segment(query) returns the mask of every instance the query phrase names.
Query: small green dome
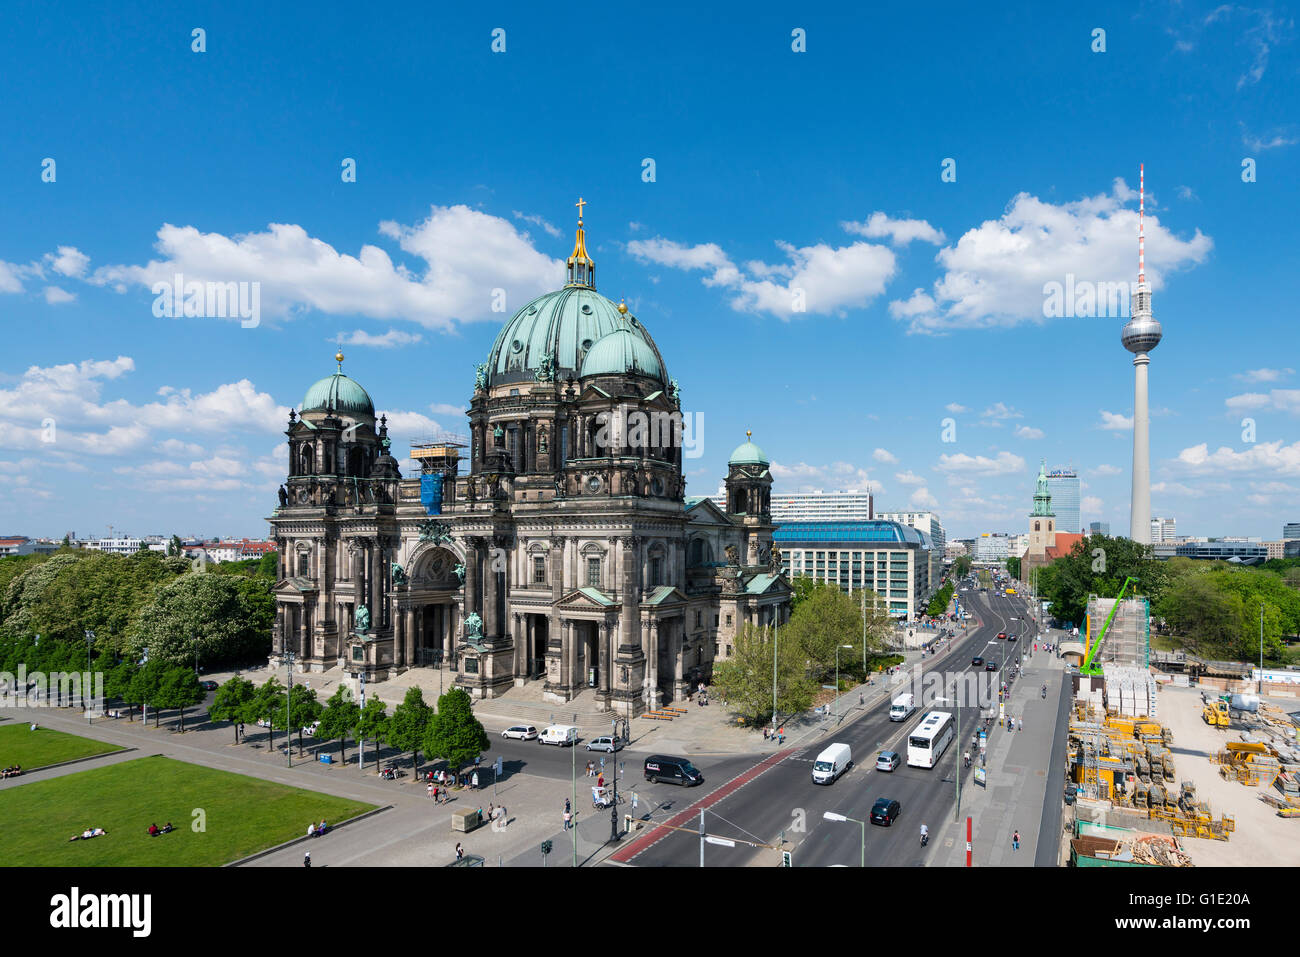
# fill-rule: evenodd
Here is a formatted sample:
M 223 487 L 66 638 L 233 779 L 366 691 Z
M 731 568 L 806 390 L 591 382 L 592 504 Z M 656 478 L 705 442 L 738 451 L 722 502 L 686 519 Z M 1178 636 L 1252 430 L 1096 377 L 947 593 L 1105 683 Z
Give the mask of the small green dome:
M 340 372 L 317 381 L 308 391 L 300 408 L 300 412 L 323 411 L 331 410 L 344 415 L 374 417 L 374 406 L 369 394 L 355 381 Z
M 580 377 L 605 374 L 639 374 L 662 381 L 662 368 L 658 357 L 653 349 L 644 340 L 637 337 L 626 327 L 609 333 L 597 340 L 582 362 Z
M 728 465 L 742 465 L 753 464 L 766 466 L 770 463 L 761 448 L 748 439 L 747 433 L 747 441 L 737 447 L 732 453 L 728 461 Z

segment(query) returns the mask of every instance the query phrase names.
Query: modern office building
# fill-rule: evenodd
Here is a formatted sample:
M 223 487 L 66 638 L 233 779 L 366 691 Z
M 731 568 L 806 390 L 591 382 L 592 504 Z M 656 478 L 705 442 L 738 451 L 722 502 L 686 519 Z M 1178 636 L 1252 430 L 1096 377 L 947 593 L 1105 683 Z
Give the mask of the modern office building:
M 925 532 L 930 536 L 935 550 L 940 556 L 944 555 L 947 546 L 946 533 L 938 515 L 931 511 L 883 511 L 875 515 L 875 518 L 886 521 L 893 521 L 913 527 Z
M 1287 543 L 1284 539 L 1277 541 L 1268 541 L 1261 543 L 1267 548 L 1267 557 L 1269 560 L 1285 558 L 1285 547 Z
M 793 493 L 775 493 L 771 495 L 772 518 L 775 523 L 821 521 L 869 521 L 879 517 L 874 514 L 874 498 L 872 492 L 852 489 Z M 924 530 L 932 531 L 927 525 Z
M 141 538 L 129 537 L 119 537 L 96 539 L 81 543 L 81 547 L 86 549 L 126 555 L 132 554 L 140 550 L 143 545 L 152 551 L 166 551 L 167 539 L 163 536 L 154 535 Z
M 1060 532 L 1075 533 L 1080 532 L 1080 479 L 1077 471 L 1073 468 L 1057 467 L 1047 472 L 1048 487 L 1055 516 L 1056 530 Z
M 1300 540 L 1300 523 L 1288 523 L 1283 526 L 1282 537 L 1283 540 Z
M 1005 562 L 1006 558 L 1010 555 L 1013 538 L 1001 533 L 983 533 L 980 537 L 974 540 L 974 547 L 972 553 L 975 562 Z
M 777 528 L 773 536 L 785 577 L 803 576 L 837 584 L 846 591 L 871 590 L 888 603 L 888 612 L 896 617 L 912 619 L 923 612 L 933 590 L 929 573 L 931 544 L 929 535 L 908 525 L 891 521 L 876 520 L 855 522 L 787 522 Z
M 1286 540 L 1284 547 L 1284 558 L 1300 557 L 1300 539 Z
M 1110 536 L 1110 527 L 1108 522 L 1094 521 L 1089 523 L 1087 531 L 1088 535 L 1097 535 Z
M 1150 542 L 1155 543 L 1172 541 L 1177 537 L 1176 519 L 1158 517 L 1150 519 Z
M 1268 551 L 1262 542 L 1228 541 L 1221 540 L 1210 542 L 1190 542 L 1178 545 L 1174 551 L 1177 556 L 1197 559 L 1214 560 L 1236 560 L 1242 563 L 1252 564 L 1267 561 Z

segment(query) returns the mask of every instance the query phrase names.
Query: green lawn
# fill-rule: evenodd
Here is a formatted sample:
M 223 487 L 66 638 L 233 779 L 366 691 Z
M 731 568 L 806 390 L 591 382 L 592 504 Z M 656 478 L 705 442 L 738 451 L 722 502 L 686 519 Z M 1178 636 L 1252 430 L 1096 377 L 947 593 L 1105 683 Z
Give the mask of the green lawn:
M 7 722 L 0 726 L 0 768 L 18 764 L 26 771 L 79 758 L 123 750 L 120 746 L 93 740 L 41 727 L 38 719 L 36 732 L 30 731 L 30 722 L 13 723 Z
M 309 821 L 337 823 L 375 806 L 161 757 L 146 757 L 0 791 L 0 820 L 5 824 L 3 864 L 22 866 L 219 866 L 303 834 Z M 104 828 L 106 836 L 72 842 L 67 839 L 89 827 Z M 146 833 L 151 822 L 163 826 L 169 820 L 176 830 L 155 838 Z M 192 822 L 203 820 L 205 830 L 192 831 Z

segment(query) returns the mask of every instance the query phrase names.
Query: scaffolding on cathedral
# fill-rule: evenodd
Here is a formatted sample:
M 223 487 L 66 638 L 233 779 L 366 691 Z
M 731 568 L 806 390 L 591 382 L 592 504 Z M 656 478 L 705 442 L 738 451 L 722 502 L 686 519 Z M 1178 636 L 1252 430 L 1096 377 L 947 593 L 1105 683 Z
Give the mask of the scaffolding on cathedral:
M 457 474 L 463 449 L 468 448 L 468 436 L 445 433 L 432 436 L 427 436 L 412 442 L 411 449 L 411 458 L 420 464 L 422 474 Z

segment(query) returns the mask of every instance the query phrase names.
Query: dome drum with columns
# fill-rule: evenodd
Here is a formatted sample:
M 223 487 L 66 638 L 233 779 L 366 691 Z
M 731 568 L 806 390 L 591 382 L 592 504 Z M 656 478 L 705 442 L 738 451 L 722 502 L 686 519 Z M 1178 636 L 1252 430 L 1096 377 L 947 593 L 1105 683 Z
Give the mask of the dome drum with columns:
M 274 657 L 292 652 L 307 670 L 334 669 L 373 680 L 411 669 L 448 669 L 446 675 L 480 698 L 518 692 L 565 704 L 576 700 L 629 717 L 681 697 L 729 654 L 738 628 L 788 618 L 790 590 L 773 558 L 768 462 L 748 441 L 728 465 L 728 509 L 685 496 L 680 396 L 651 334 L 626 306 L 598 295 L 581 219 L 564 287 L 527 303 L 504 325 L 476 374 L 469 412 L 468 464 L 455 452 L 422 461 L 424 476 L 401 478 L 388 449 L 387 429 L 364 390 L 340 371 L 314 385 L 288 430 L 292 467 L 271 524 L 282 555 Z M 440 505 L 427 492 L 440 484 Z

